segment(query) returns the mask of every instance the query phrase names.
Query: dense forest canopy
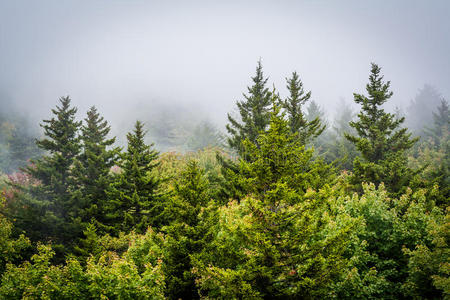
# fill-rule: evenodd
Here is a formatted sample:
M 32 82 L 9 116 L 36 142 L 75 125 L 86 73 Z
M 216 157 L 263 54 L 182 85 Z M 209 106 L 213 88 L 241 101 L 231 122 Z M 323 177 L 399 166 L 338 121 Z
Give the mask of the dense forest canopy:
M 450 174 L 449 105 L 433 87 L 425 86 L 404 114 L 389 112 L 385 106 L 395 91 L 395 84 L 384 78 L 383 69 L 373 62 L 370 67 L 365 92 L 354 92 L 355 107 L 342 100 L 332 120 L 327 120 L 324 108 L 314 101 L 314 93 L 303 84 L 300 73 L 294 72 L 286 78 L 287 97 L 283 98 L 264 72 L 262 62 L 258 61 L 255 72 L 242 98 L 236 102 L 237 110 L 229 115 L 225 133 L 210 122 L 200 122 L 195 127 L 177 126 L 177 118 L 161 118 L 160 124 L 135 121 L 133 130 L 126 135 L 126 146 L 119 147 L 108 122 L 94 105 L 79 120 L 76 99 L 61 97 L 47 119 L 41 121 L 42 134 L 38 135 L 20 115 L 1 113 L 0 118 L 0 161 L 2 193 L 0 199 L 0 299 L 186 299 L 209 298 L 238 299 L 315 299 L 319 298 L 362 299 L 372 298 L 393 299 L 425 298 L 434 299 L 450 297 L 449 262 L 449 220 Z M 148 142 L 148 133 L 155 134 L 175 151 L 160 152 L 156 145 Z

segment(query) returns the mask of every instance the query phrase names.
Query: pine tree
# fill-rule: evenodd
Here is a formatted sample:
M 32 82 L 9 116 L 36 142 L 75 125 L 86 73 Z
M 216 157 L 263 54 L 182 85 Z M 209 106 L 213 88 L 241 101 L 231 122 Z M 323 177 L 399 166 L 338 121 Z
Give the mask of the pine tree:
M 195 278 L 190 270 L 192 269 L 191 256 L 195 253 L 200 252 L 203 247 L 202 240 L 207 229 L 199 225 L 201 221 L 200 212 L 209 204 L 208 182 L 204 174 L 204 170 L 200 168 L 197 161 L 189 161 L 184 169 L 181 173 L 181 177 L 179 181 L 175 183 L 175 192 L 166 206 L 164 212 L 166 220 L 170 224 L 162 228 L 167 238 L 164 272 L 166 276 L 166 282 L 167 292 L 169 299 L 177 299 L 184 298 L 193 299 L 198 298 L 198 294 L 195 284 Z
M 159 154 L 157 151 L 152 149 L 153 144 L 147 145 L 144 141 L 145 133 L 142 122 L 137 121 L 133 131 L 127 134 L 128 145 L 127 150 L 123 155 L 120 165 L 121 171 L 110 186 L 107 192 L 109 198 L 107 212 L 108 223 L 113 228 L 113 233 L 120 231 L 128 232 L 132 230 L 139 232 L 145 232 L 148 226 L 154 225 L 159 214 L 161 207 L 160 198 L 157 192 L 160 180 L 154 173 L 154 169 L 158 164 L 156 160 Z
M 407 128 L 400 127 L 406 118 L 397 119 L 394 114 L 386 112 L 380 107 L 392 97 L 393 93 L 389 90 L 390 86 L 390 81 L 383 82 L 383 76 L 380 74 L 381 68 L 372 62 L 371 73 L 369 77 L 369 82 L 366 86 L 368 96 L 354 93 L 354 101 L 362 106 L 361 111 L 359 112 L 357 120 L 350 122 L 350 126 L 356 130 L 357 135 L 346 134 L 346 138 L 353 143 L 361 154 L 362 161 L 358 156 L 354 162 L 354 174 L 353 179 L 355 183 L 359 185 L 363 182 L 372 182 L 376 184 L 384 182 L 388 190 L 392 193 L 397 193 L 405 189 L 415 172 L 414 172 L 407 167 L 407 160 L 405 152 L 413 146 L 417 139 L 411 139 L 411 134 L 407 132 Z
M 352 221 L 344 214 L 337 216 L 333 206 L 339 206 L 328 188 L 316 193 L 330 181 L 329 166 L 315 160 L 311 149 L 306 149 L 290 129 L 274 99 L 274 103 L 269 128 L 258 137 L 258 147 L 248 140 L 244 140 L 244 148 L 251 161 L 241 156 L 237 178 L 245 188 L 242 197 L 223 206 L 211 218 L 215 220 L 209 228 L 208 240 L 200 254 L 192 255 L 193 271 L 197 277 L 196 282 L 201 296 L 210 298 L 251 299 L 277 298 L 282 299 L 309 299 L 326 297 L 328 283 L 336 279 L 342 268 L 342 254 L 349 240 L 347 231 Z
M 54 115 L 50 120 L 44 120 L 41 126 L 44 130 L 45 138 L 37 141 L 37 146 L 48 153 L 40 159 L 33 161 L 33 165 L 26 168 L 25 172 L 40 183 L 21 188 L 27 188 L 28 196 L 23 197 L 24 207 L 26 207 L 40 218 L 39 223 L 24 224 L 26 228 L 22 228 L 32 237 L 42 240 L 51 239 L 55 242 L 68 245 L 72 242 L 74 237 L 81 236 L 83 229 L 75 215 L 78 206 L 77 199 L 71 198 L 73 185 L 72 169 L 75 158 L 79 155 L 81 145 L 78 133 L 81 123 L 75 120 L 77 109 L 71 106 L 71 101 L 69 97 L 61 97 L 59 106 L 51 110 Z
M 111 178 L 110 169 L 115 163 L 120 150 L 119 148 L 107 149 L 115 143 L 115 137 L 108 139 L 107 137 L 110 131 L 107 121 L 100 115 L 95 107 L 91 107 L 87 114 L 84 125 L 81 128 L 81 139 L 83 143 L 83 150 L 76 161 L 74 167 L 74 174 L 76 185 L 76 189 L 74 192 L 73 197 L 81 201 L 79 216 L 81 217 L 84 222 L 95 222 L 101 231 L 101 224 L 105 223 L 103 211 L 105 207 L 107 199 L 106 190 L 111 182 Z
M 228 116 L 229 124 L 225 127 L 230 135 L 228 139 L 229 146 L 240 154 L 241 152 L 242 141 L 247 139 L 256 144 L 258 135 L 267 128 L 270 120 L 270 114 L 271 94 L 269 90 L 266 86 L 268 78 L 264 78 L 261 61 L 258 61 L 255 77 L 252 77 L 253 85 L 248 88 L 248 94 L 243 95 L 245 99 L 244 101 L 236 101 L 240 116 L 240 121 L 234 118 L 229 113 Z
M 305 93 L 302 82 L 295 71 L 293 72 L 291 78 L 287 78 L 287 88 L 290 94 L 284 102 L 283 105 L 287 113 L 289 121 L 289 126 L 292 132 L 297 134 L 302 143 L 305 144 L 322 133 L 326 126 L 322 124 L 318 116 L 308 121 L 302 110 L 302 108 L 311 97 L 311 91 Z

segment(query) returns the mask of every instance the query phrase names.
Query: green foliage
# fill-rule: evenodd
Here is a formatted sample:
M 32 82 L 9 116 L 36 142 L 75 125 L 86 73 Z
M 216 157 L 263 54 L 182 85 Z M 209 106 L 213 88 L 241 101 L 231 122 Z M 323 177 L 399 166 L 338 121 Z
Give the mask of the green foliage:
M 288 123 L 281 113 L 274 95 L 270 127 L 258 137 L 258 147 L 247 140 L 244 143 L 246 157 L 240 160 L 235 178 L 243 188 L 243 197 L 219 209 L 216 223 L 210 229 L 210 239 L 201 253 L 194 256 L 194 269 L 201 294 L 213 298 L 261 298 L 270 296 L 285 297 L 315 297 L 327 295 L 327 284 L 341 272 L 342 259 L 341 255 L 345 249 L 346 239 L 352 225 L 352 220 L 346 214 L 338 214 L 334 199 L 327 197 L 333 193 L 328 187 L 316 193 L 311 188 L 318 189 L 325 186 L 325 182 L 332 178 L 326 175 L 327 166 L 320 162 L 312 160 L 312 150 L 306 150 L 294 133 L 291 133 Z
M 77 133 L 81 123 L 75 120 L 77 109 L 71 106 L 71 101 L 69 97 L 61 97 L 59 106 L 52 110 L 54 116 L 49 120 L 44 120 L 43 126 L 45 138 L 37 141 L 38 147 L 48 153 L 25 169 L 26 174 L 30 175 L 34 183 L 26 186 L 15 186 L 24 192 L 16 199 L 34 216 L 30 218 L 25 214 L 14 217 L 22 219 L 22 229 L 34 240 L 52 240 L 56 243 L 71 245 L 75 238 L 81 236 L 83 228 L 77 216 L 80 203 L 73 199 L 71 187 L 73 183 L 72 170 L 73 162 L 80 152 L 80 138 Z
M 236 190 L 236 195 L 239 199 L 244 197 L 249 194 L 261 195 L 263 200 L 267 190 L 280 182 L 294 188 L 296 193 L 301 196 L 309 189 L 318 189 L 332 180 L 333 174 L 331 167 L 327 165 L 320 160 L 314 158 L 312 149 L 305 150 L 305 147 L 295 134 L 291 132 L 288 124 L 276 103 L 278 98 L 275 94 L 272 99 L 273 101 L 273 108 L 271 115 L 270 127 L 267 131 L 262 133 L 258 139 L 258 147 L 247 139 L 243 144 L 242 157 L 236 167 L 224 170 L 228 179 L 228 184 Z
M 112 232 L 116 234 L 120 231 L 129 232 L 134 229 L 138 232 L 144 232 L 147 227 L 155 223 L 161 209 L 162 201 L 161 196 L 157 194 L 157 189 L 160 182 L 159 178 L 153 171 L 158 164 L 156 160 L 159 153 L 151 148 L 154 146 L 145 144 L 144 140 L 145 132 L 143 128 L 143 123 L 137 121 L 133 131 L 127 134 L 128 145 L 127 152 L 123 154 L 120 164 L 121 171 L 116 175 L 107 192 L 109 200 L 106 210 L 106 222 L 112 228 Z
M 427 198 L 430 203 L 432 202 L 444 209 L 448 206 L 450 197 L 450 141 L 448 137 L 448 130 L 442 138 L 437 148 L 432 139 L 427 142 L 420 145 L 416 157 L 412 156 L 409 157 L 409 164 L 414 168 L 422 170 L 419 175 L 411 184 L 412 187 L 427 188 Z
M 450 282 L 449 278 L 450 272 L 450 252 L 449 248 L 450 238 L 450 218 L 449 209 L 447 209 L 444 222 L 439 222 L 433 221 L 428 228 L 428 233 L 433 240 L 431 245 L 421 244 L 417 245 L 415 249 L 404 249 L 404 252 L 410 257 L 408 265 L 409 276 L 405 285 L 405 289 L 410 296 L 418 298 L 438 298 L 443 296 L 446 298 L 450 297 Z
M 20 262 L 24 257 L 24 255 L 29 249 L 31 245 L 29 239 L 22 235 L 21 235 L 16 239 L 11 236 L 13 227 L 13 224 L 1 213 L 4 209 L 5 204 L 5 200 L 0 194 L 0 259 L 0 275 L 5 271 L 5 267 L 7 263 Z
M 5 299 L 148 299 L 164 299 L 164 276 L 162 272 L 162 245 L 164 241 L 162 236 L 148 230 L 145 235 L 137 235 L 133 233 L 128 236 L 121 237 L 127 244 L 126 251 L 122 254 L 112 251 L 103 250 L 97 257 L 91 256 L 84 267 L 75 259 L 68 259 L 64 265 L 54 266 L 50 264 L 54 252 L 50 246 L 38 245 L 38 253 L 32 257 L 31 262 L 24 262 L 21 266 L 8 265 L 6 271 L 3 275 L 0 290 L 0 298 Z
M 80 210 L 79 215 L 83 222 L 94 222 L 99 226 L 104 226 L 105 221 L 104 213 L 108 200 L 106 191 L 112 180 L 110 169 L 115 163 L 120 150 L 119 148 L 107 149 L 115 143 L 115 138 L 107 139 L 110 129 L 107 122 L 100 115 L 95 107 L 91 107 L 87 113 L 87 117 L 84 124 L 81 128 L 81 140 L 83 144 L 82 152 L 74 163 L 74 167 L 72 172 L 74 177 L 74 185 L 72 198 L 80 204 Z
M 202 240 L 206 229 L 200 225 L 201 218 L 200 214 L 210 201 L 209 197 L 208 182 L 203 171 L 199 167 L 197 161 L 189 161 L 184 169 L 181 173 L 180 181 L 175 184 L 175 193 L 167 203 L 164 211 L 165 219 L 169 221 L 169 225 L 162 228 L 167 234 L 167 243 L 164 270 L 166 275 L 167 289 L 167 294 L 170 299 L 189 298 L 197 298 L 198 294 L 195 284 L 195 278 L 191 271 L 192 267 L 191 256 L 199 252 L 203 248 L 203 244 Z
M 267 82 L 263 74 L 261 61 L 258 61 L 255 77 L 252 77 L 253 85 L 248 88 L 248 95 L 244 94 L 245 101 L 237 101 L 237 108 L 238 106 L 240 120 L 235 118 L 228 114 L 228 118 L 229 124 L 225 127 L 230 135 L 228 139 L 229 146 L 240 154 L 242 149 L 242 143 L 246 138 L 251 142 L 256 144 L 258 136 L 262 130 L 263 132 L 269 124 L 270 118 L 270 114 L 271 94 L 269 90 L 266 86 Z
M 323 110 L 312 100 L 305 114 L 303 108 L 310 96 L 295 72 L 288 80 L 289 97 L 282 102 L 274 89 L 270 94 L 259 62 L 252 86 L 242 102 L 237 102 L 241 119 L 229 117 L 228 131 L 232 155 L 220 147 L 218 131 L 208 124 L 201 124 L 189 138 L 189 128 L 163 115 L 153 118 L 152 130 L 170 147 L 180 145 L 203 150 L 184 153 L 168 152 L 161 155 L 144 141 L 146 133 L 140 121 L 128 135 L 126 153 L 113 146 L 115 138 L 108 138 L 110 127 L 94 108 L 90 109 L 83 124 L 75 120 L 76 108 L 71 107 L 69 98 L 61 98 L 52 118 L 43 122 L 44 138 L 37 143 L 45 155 L 21 172 L 0 177 L 3 196 L 0 200 L 0 299 L 176 299 L 216 298 L 237 299 L 432 299 L 449 298 L 449 172 L 448 105 L 444 100 L 434 116 L 435 126 L 428 130 L 427 140 L 411 149 L 415 141 L 402 126 L 404 119 L 398 111 L 396 115 L 387 113 L 380 107 L 393 95 L 374 63 L 367 87 L 368 96 L 355 94 L 355 101 L 363 106 L 355 121 L 350 107 L 342 104 L 336 114 L 333 130 L 323 131 L 325 120 Z M 0 159 L 12 151 L 14 139 L 18 151 L 27 146 L 13 135 L 17 123 L 10 123 L 0 115 Z M 352 173 L 343 172 L 338 176 L 336 166 L 348 171 L 352 167 L 345 158 L 354 159 Z
M 342 255 L 345 250 L 353 222 L 349 216 L 340 212 L 334 201 L 329 195 L 333 191 L 325 190 L 318 193 L 312 191 L 304 197 L 302 202 L 291 204 L 292 191 L 285 185 L 279 184 L 277 191 L 268 191 L 273 197 L 276 192 L 278 202 L 270 205 L 252 197 L 244 198 L 240 202 L 234 201 L 219 210 L 218 222 L 211 228 L 213 239 L 205 247 L 201 254 L 195 257 L 193 271 L 197 274 L 200 293 L 211 298 L 253 298 L 276 297 L 308 298 L 325 297 L 328 293 L 328 285 L 339 276 L 345 263 Z
M 427 233 L 434 222 L 440 222 L 442 216 L 439 209 L 434 209 L 430 213 L 423 190 L 413 194 L 410 190 L 398 199 L 389 198 L 382 184 L 378 189 L 372 184 L 363 186 L 365 192 L 360 198 L 355 194 L 352 198 L 348 197 L 344 205 L 347 213 L 360 220 L 359 226 L 355 228 L 354 235 L 351 245 L 347 248 L 347 255 L 349 262 L 346 275 L 335 286 L 336 297 L 340 298 L 355 299 L 379 298 L 388 299 L 396 299 L 408 297 L 410 292 L 406 286 L 408 274 L 408 257 L 405 253 L 416 248 L 420 244 L 431 245 L 431 236 Z M 426 286 L 426 282 L 421 283 Z
M 359 185 L 363 182 L 371 182 L 377 184 L 384 182 L 388 191 L 394 194 L 398 194 L 404 191 L 415 173 L 407 167 L 406 151 L 412 147 L 417 140 L 410 138 L 411 134 L 407 132 L 407 128 L 400 128 L 400 125 L 404 122 L 404 118 L 397 119 L 393 114 L 385 112 L 381 107 L 393 94 L 390 90 L 390 82 L 383 82 L 383 76 L 380 75 L 381 68 L 377 64 L 372 64 L 371 73 L 369 77 L 369 82 L 366 86 L 368 97 L 361 94 L 354 94 L 354 99 L 356 103 L 361 104 L 361 110 L 358 115 L 358 120 L 349 123 L 356 130 L 357 135 L 346 134 L 346 138 L 353 143 L 361 154 L 362 158 L 357 157 L 354 162 L 354 175 L 353 180 L 355 184 Z
M 325 125 L 321 125 L 320 115 L 308 121 L 302 110 L 302 108 L 311 97 L 311 92 L 305 93 L 302 82 L 299 78 L 296 72 L 293 72 L 292 77 L 287 79 L 287 88 L 290 94 L 283 103 L 283 107 L 285 108 L 289 121 L 289 126 L 292 132 L 297 134 L 301 142 L 305 145 L 312 139 L 320 135 L 325 130 Z

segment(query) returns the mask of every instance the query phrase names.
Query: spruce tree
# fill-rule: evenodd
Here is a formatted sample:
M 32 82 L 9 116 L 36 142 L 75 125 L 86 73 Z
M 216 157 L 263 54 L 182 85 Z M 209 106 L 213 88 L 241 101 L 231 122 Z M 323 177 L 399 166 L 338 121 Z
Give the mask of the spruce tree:
M 295 71 L 293 72 L 291 78 L 287 78 L 287 88 L 289 92 L 287 99 L 283 102 L 283 106 L 286 110 L 289 121 L 289 126 L 292 132 L 298 135 L 298 137 L 303 144 L 305 144 L 322 133 L 325 127 L 321 122 L 318 116 L 309 121 L 306 118 L 302 110 L 303 107 L 310 98 L 311 96 L 311 91 L 305 93 L 302 82 Z
M 71 106 L 71 100 L 68 96 L 60 98 L 60 105 L 52 109 L 53 117 L 49 120 L 44 120 L 41 126 L 44 130 L 45 138 L 37 141 L 37 146 L 48 154 L 37 160 L 31 162 L 34 164 L 26 168 L 25 172 L 30 175 L 36 183 L 24 188 L 29 196 L 23 196 L 24 207 L 26 207 L 40 218 L 39 223 L 27 223 L 23 229 L 33 237 L 42 240 L 52 239 L 56 243 L 70 244 L 74 238 L 81 235 L 83 229 L 76 218 L 75 213 L 79 204 L 71 197 L 73 185 L 72 169 L 75 158 L 79 155 L 81 146 L 78 133 L 81 123 L 75 120 L 77 109 Z
M 179 299 L 183 298 L 192 299 L 198 298 L 198 293 L 195 284 L 195 278 L 191 271 L 192 268 L 191 257 L 194 253 L 200 252 L 204 245 L 202 240 L 208 229 L 201 225 L 201 213 L 207 206 L 210 200 L 208 188 L 209 183 L 204 173 L 204 170 L 200 168 L 197 161 L 189 161 L 181 174 L 180 180 L 175 183 L 174 194 L 168 202 L 164 210 L 165 218 L 170 224 L 162 228 L 166 235 L 166 251 L 164 269 L 164 273 L 166 276 L 166 286 L 169 299 Z
M 258 137 L 258 146 L 247 140 L 242 144 L 251 161 L 241 158 L 238 166 L 239 170 L 236 178 L 244 188 L 242 196 L 221 207 L 211 218 L 215 220 L 209 228 L 204 247 L 200 253 L 192 255 L 193 271 L 197 277 L 196 284 L 202 297 L 234 299 L 311 299 L 327 297 L 329 283 L 334 282 L 341 272 L 344 261 L 342 256 L 349 241 L 348 227 L 352 222 L 346 214 L 336 214 L 337 199 L 330 195 L 334 192 L 328 187 L 316 193 L 332 180 L 329 173 L 330 167 L 320 161 L 315 160 L 311 149 L 306 149 L 291 131 L 278 106 L 274 103 L 269 128 Z
M 107 122 L 98 112 L 94 106 L 89 109 L 85 122 L 81 128 L 81 139 L 83 143 L 83 149 L 75 163 L 74 172 L 76 187 L 73 197 L 78 199 L 83 202 L 80 206 L 79 215 L 84 222 L 94 221 L 98 228 L 102 230 L 102 225 L 105 221 L 103 211 L 105 207 L 107 199 L 106 190 L 111 182 L 111 178 L 110 169 L 115 163 L 120 150 L 119 148 L 108 149 L 115 143 L 115 137 L 109 139 L 107 138 L 110 131 L 110 127 Z
M 160 180 L 153 172 L 158 163 L 156 160 L 159 154 L 156 150 L 152 149 L 153 144 L 147 145 L 144 140 L 145 134 L 143 122 L 137 121 L 133 132 L 127 133 L 127 139 L 128 143 L 127 150 L 122 156 L 120 164 L 121 172 L 116 177 L 107 192 L 109 198 L 107 212 L 108 223 L 113 229 L 113 233 L 120 231 L 128 232 L 132 230 L 139 232 L 145 232 L 148 226 L 155 225 L 156 220 L 160 212 L 161 207 L 160 198 L 157 192 Z
M 363 182 L 372 182 L 376 184 L 384 182 L 388 190 L 392 193 L 398 193 L 405 189 L 414 174 L 414 172 L 407 167 L 407 162 L 406 151 L 413 146 L 417 139 L 411 139 L 411 134 L 407 132 L 407 128 L 402 128 L 401 125 L 406 118 L 396 118 L 394 114 L 385 112 L 381 106 L 386 103 L 393 94 L 390 90 L 390 81 L 384 82 L 383 77 L 380 73 L 382 68 L 372 62 L 371 69 L 371 73 L 369 77 L 369 82 L 366 86 L 368 96 L 354 93 L 354 101 L 362 106 L 356 121 L 350 122 L 350 126 L 356 130 L 357 135 L 346 134 L 346 138 L 353 143 L 361 154 L 361 158 L 357 157 L 354 162 L 354 171 L 353 182 L 359 185 Z
M 266 86 L 268 78 L 264 78 L 261 61 L 258 61 L 255 77 L 252 77 L 253 85 L 248 88 L 248 94 L 243 94 L 245 100 L 236 102 L 239 112 L 240 120 L 233 118 L 229 113 L 228 116 L 229 124 L 225 127 L 230 135 L 228 139 L 229 146 L 240 154 L 243 140 L 248 139 L 253 143 L 257 144 L 257 138 L 261 131 L 264 131 L 268 126 L 270 119 L 270 114 L 271 94 L 269 90 Z

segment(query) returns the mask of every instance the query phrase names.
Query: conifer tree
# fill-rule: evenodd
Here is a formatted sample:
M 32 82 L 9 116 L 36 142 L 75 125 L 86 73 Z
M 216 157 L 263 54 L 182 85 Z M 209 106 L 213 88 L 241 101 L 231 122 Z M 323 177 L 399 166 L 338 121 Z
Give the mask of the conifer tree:
M 159 154 L 156 150 L 152 149 L 153 144 L 147 145 L 144 140 L 145 134 L 143 122 L 137 121 L 133 132 L 127 133 L 127 140 L 128 142 L 127 151 L 123 154 L 120 165 L 121 171 L 116 177 L 107 192 L 109 198 L 107 212 L 108 224 L 113 227 L 113 232 L 123 231 L 128 232 L 134 229 L 138 232 L 145 232 L 148 226 L 154 224 L 161 208 L 160 198 L 157 191 L 160 180 L 154 173 L 154 169 L 158 164 L 156 160 Z
M 252 77 L 253 85 L 248 88 L 248 94 L 243 94 L 245 100 L 236 102 L 239 112 L 240 120 L 233 118 L 229 113 L 228 116 L 229 124 L 225 127 L 230 135 L 228 139 L 229 146 L 240 154 L 243 140 L 248 139 L 253 143 L 257 144 L 257 138 L 261 131 L 264 131 L 268 125 L 270 120 L 270 114 L 271 94 L 269 90 L 266 86 L 268 78 L 264 78 L 261 61 L 258 61 L 255 77 Z
M 353 221 L 344 214 L 337 216 L 334 210 L 329 207 L 337 205 L 336 199 L 330 196 L 330 190 L 315 193 L 331 181 L 330 176 L 326 174 L 330 167 L 314 159 L 312 149 L 306 149 L 291 131 L 275 100 L 269 128 L 258 137 L 258 146 L 247 140 L 243 141 L 245 150 L 251 160 L 241 157 L 236 178 L 244 188 L 242 197 L 217 210 L 217 214 L 212 217 L 215 221 L 209 229 L 209 239 L 201 253 L 192 256 L 197 285 L 201 296 L 210 298 L 251 299 L 277 298 L 282 299 L 309 299 L 326 297 L 327 284 L 337 278 L 342 270 L 342 255 L 348 241 L 348 229 Z
M 27 233 L 31 231 L 30 236 L 42 239 L 51 239 L 55 241 L 70 244 L 74 237 L 81 235 L 83 229 L 76 218 L 75 213 L 79 204 L 76 199 L 71 198 L 73 185 L 72 168 L 75 159 L 79 154 L 81 145 L 78 133 L 81 123 L 75 120 L 77 109 L 71 106 L 71 100 L 68 96 L 60 98 L 60 105 L 52 109 L 53 117 L 49 120 L 44 120 L 41 126 L 44 130 L 45 138 L 37 141 L 37 146 L 48 154 L 33 162 L 33 165 L 26 168 L 26 172 L 40 184 L 30 185 L 28 191 L 31 197 L 26 197 L 22 200 L 42 218 L 40 224 L 28 224 L 29 228 L 24 228 Z
M 167 241 L 164 272 L 166 276 L 166 281 L 167 293 L 170 299 L 177 299 L 184 298 L 193 299 L 198 298 L 198 294 L 195 284 L 195 278 L 192 273 L 191 255 L 200 252 L 204 245 L 202 240 L 208 228 L 200 225 L 201 220 L 200 213 L 209 203 L 208 181 L 205 176 L 204 170 L 200 168 L 197 161 L 189 161 L 186 166 L 182 171 L 180 180 L 175 183 L 175 192 L 164 209 L 165 218 L 170 224 L 162 229 L 167 234 L 166 243 Z
M 115 164 L 120 148 L 107 149 L 115 143 L 115 137 L 108 139 L 107 137 L 110 131 L 110 127 L 107 122 L 98 112 L 94 106 L 89 110 L 85 119 L 85 123 L 81 128 L 81 139 L 83 143 L 83 150 L 76 161 L 74 169 L 74 174 L 76 185 L 76 189 L 72 196 L 82 202 L 79 214 L 84 222 L 94 221 L 101 231 L 101 224 L 105 221 L 103 211 L 105 207 L 107 199 L 106 190 L 111 182 L 110 168 Z
M 359 185 L 363 182 L 372 182 L 376 184 L 384 182 L 389 192 L 393 193 L 397 193 L 406 188 L 414 173 L 414 172 L 407 167 L 407 160 L 405 152 L 413 146 L 417 139 L 411 139 L 411 134 L 407 132 L 407 128 L 400 127 L 406 118 L 397 119 L 394 114 L 385 112 L 381 106 L 392 97 L 393 93 L 389 90 L 390 86 L 390 81 L 383 82 L 383 77 L 380 73 L 382 69 L 377 65 L 372 63 L 369 82 L 366 86 L 368 96 L 354 93 L 354 101 L 362 106 L 356 121 L 350 122 L 350 126 L 356 129 L 357 135 L 346 134 L 346 138 L 355 144 L 356 148 L 361 154 L 361 158 L 357 157 L 354 162 L 354 171 L 353 182 Z
M 321 134 L 325 128 L 325 125 L 322 125 L 318 116 L 309 121 L 306 118 L 302 110 L 303 107 L 310 98 L 311 96 L 311 91 L 305 93 L 302 82 L 295 71 L 293 72 L 291 78 L 287 78 L 287 88 L 290 94 L 284 102 L 283 104 L 288 116 L 291 132 L 297 134 L 302 143 L 306 144 L 309 140 L 314 138 Z

